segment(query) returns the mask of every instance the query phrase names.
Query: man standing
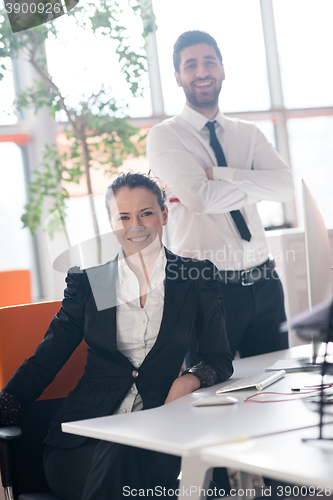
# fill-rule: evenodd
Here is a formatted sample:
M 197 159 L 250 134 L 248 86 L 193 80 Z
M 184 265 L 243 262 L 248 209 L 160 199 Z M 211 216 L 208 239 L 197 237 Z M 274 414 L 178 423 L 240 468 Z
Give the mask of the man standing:
M 210 260 L 217 266 L 226 310 L 227 331 L 232 354 L 238 353 L 243 357 L 288 348 L 287 334 L 279 333 L 279 324 L 285 320 L 284 299 L 281 283 L 274 269 L 274 261 L 270 259 L 264 229 L 255 204 L 262 199 L 282 202 L 292 198 L 294 189 L 291 171 L 273 147 L 253 123 L 225 117 L 219 109 L 218 99 L 225 76 L 221 53 L 214 38 L 202 31 L 190 31 L 181 34 L 174 46 L 174 58 L 175 74 L 178 86 L 183 87 L 186 98 L 186 103 L 182 113 L 153 127 L 148 136 L 148 157 L 152 172 L 167 182 L 171 217 L 174 223 L 174 230 L 171 239 L 171 249 L 184 256 Z

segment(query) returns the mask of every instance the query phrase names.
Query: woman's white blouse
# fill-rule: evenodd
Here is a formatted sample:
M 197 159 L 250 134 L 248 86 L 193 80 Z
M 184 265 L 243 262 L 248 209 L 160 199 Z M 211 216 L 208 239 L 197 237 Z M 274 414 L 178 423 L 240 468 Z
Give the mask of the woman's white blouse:
M 150 279 L 146 301 L 143 309 L 140 305 L 140 298 L 139 283 L 135 275 L 126 262 L 123 253 L 119 254 L 118 265 L 118 273 L 116 281 L 117 309 L 116 317 L 117 321 L 116 327 L 117 331 L 117 349 L 129 359 L 133 366 L 139 368 L 154 344 L 159 332 L 163 314 L 165 287 L 165 270 L 167 261 L 163 246 L 160 253 L 156 260 L 153 272 Z M 134 411 L 138 411 L 142 409 L 142 401 L 137 389 L 135 382 L 119 407 L 114 413 L 116 414 Z

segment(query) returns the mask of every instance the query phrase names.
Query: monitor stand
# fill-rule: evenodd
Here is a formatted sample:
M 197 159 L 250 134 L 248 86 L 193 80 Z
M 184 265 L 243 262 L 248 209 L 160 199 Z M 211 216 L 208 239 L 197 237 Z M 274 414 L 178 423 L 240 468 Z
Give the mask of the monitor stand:
M 306 357 L 299 359 L 300 365 L 306 369 L 309 369 L 322 366 L 324 359 L 324 355 L 319 353 L 322 343 L 317 341 L 312 340 L 311 344 L 312 344 L 312 357 Z M 327 374 L 333 374 L 333 369 L 332 365 L 333 361 L 333 355 L 332 350 L 326 356 L 326 360 L 327 364 L 326 371 Z
M 300 362 L 302 366 L 307 367 L 314 366 L 318 366 L 322 364 L 323 358 L 321 355 L 319 358 L 319 351 L 322 343 L 321 341 L 313 340 L 313 338 L 311 342 L 312 346 L 312 353 L 311 357 L 301 359 Z

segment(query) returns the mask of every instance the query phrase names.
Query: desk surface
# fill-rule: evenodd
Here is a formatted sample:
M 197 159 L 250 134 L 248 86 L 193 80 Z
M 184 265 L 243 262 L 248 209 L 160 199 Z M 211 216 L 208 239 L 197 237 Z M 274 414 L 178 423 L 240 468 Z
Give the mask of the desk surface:
M 259 404 L 251 402 L 243 402 L 244 398 L 258 391 L 246 390 L 236 392 L 239 404 L 214 407 L 192 407 L 191 403 L 203 395 L 214 395 L 216 390 L 228 382 L 206 389 L 202 389 L 169 404 L 150 410 L 122 415 L 116 415 L 61 424 L 63 431 L 71 433 L 178 455 L 185 457 L 197 454 L 201 448 L 236 439 L 242 434 L 252 438 L 317 425 L 318 415 L 307 408 L 302 400 L 274 403 Z M 308 346 L 301 346 L 284 351 L 238 360 L 234 362 L 235 372 L 232 379 L 238 379 L 248 375 L 259 373 L 279 359 L 309 354 Z M 287 376 L 265 390 L 281 392 L 290 392 L 290 387 L 318 383 L 318 375 L 313 373 L 294 373 Z
M 244 442 L 211 447 L 203 450 L 200 456 L 203 462 L 212 466 L 223 466 L 236 468 L 249 473 L 267 476 L 291 484 L 320 487 L 325 488 L 319 496 L 326 497 L 333 493 L 333 441 L 311 441 L 303 442 L 302 438 L 318 437 L 318 428 L 311 428 L 264 438 L 252 439 Z M 324 425 L 323 433 L 324 437 L 333 437 L 333 424 Z M 295 493 L 290 496 L 305 496 Z M 327 487 L 331 490 L 325 491 Z M 317 493 L 320 493 L 318 488 Z

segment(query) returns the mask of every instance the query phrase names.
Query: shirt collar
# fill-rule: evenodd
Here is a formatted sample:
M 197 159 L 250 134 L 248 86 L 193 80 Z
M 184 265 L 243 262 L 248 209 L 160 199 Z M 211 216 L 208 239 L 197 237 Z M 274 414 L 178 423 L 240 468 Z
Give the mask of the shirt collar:
M 181 114 L 180 113 L 181 118 L 185 120 L 189 124 L 196 130 L 199 132 L 204 128 L 206 124 L 209 120 L 203 115 L 186 104 L 185 105 Z M 222 128 L 225 128 L 225 118 L 222 112 L 219 110 L 217 114 L 212 121 L 216 121 Z
M 151 278 L 154 274 L 156 279 L 157 276 L 158 281 L 161 282 L 165 279 L 165 269 L 167 264 L 167 260 L 163 244 L 160 251 L 156 259 L 153 272 Z M 126 260 L 123 248 L 121 248 L 118 258 L 118 278 L 120 283 L 122 284 L 128 275 L 128 273 L 133 274 L 129 267 Z

